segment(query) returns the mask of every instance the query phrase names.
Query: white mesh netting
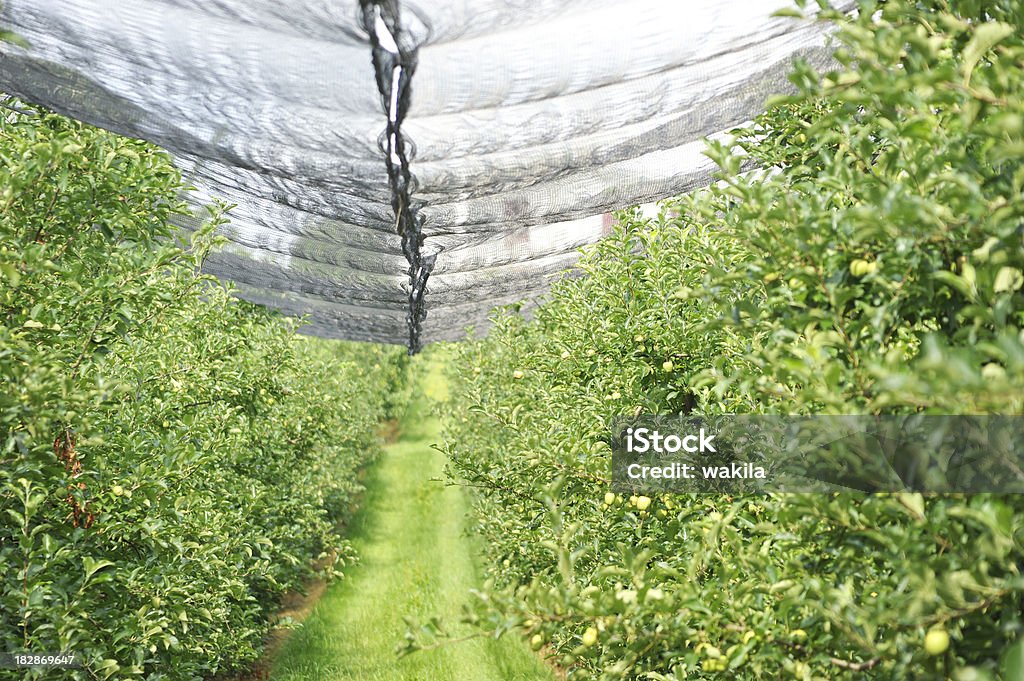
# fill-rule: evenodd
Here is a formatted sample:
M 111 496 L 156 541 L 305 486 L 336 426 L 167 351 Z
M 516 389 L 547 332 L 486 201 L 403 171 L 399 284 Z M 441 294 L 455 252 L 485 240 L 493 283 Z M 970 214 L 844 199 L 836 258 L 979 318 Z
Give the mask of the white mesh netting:
M 311 332 L 326 336 L 405 343 L 464 337 L 466 326 L 481 328 L 494 305 L 533 300 L 576 260 L 576 249 L 608 234 L 610 210 L 674 195 L 708 183 L 713 164 L 702 155 L 703 138 L 741 123 L 760 111 L 768 94 L 784 90 L 794 55 L 822 63 L 829 57 L 821 24 L 770 16 L 779 4 L 755 0 L 678 3 L 661 0 L 459 0 L 3 0 L 0 25 L 29 41 L 28 49 L 0 43 L 0 89 L 87 122 L 166 147 L 197 191 L 190 198 L 198 205 L 217 197 L 236 205 L 223 231 L 232 243 L 208 262 L 209 272 L 237 282 L 242 297 L 312 318 Z

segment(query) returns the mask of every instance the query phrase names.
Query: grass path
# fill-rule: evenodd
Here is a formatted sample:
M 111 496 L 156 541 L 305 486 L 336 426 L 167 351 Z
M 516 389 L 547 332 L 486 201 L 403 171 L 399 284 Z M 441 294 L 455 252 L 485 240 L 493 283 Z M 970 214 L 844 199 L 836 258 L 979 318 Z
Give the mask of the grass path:
M 273 681 L 548 681 L 553 678 L 545 666 L 513 635 L 500 640 L 482 639 L 418 653 L 397 660 L 394 651 L 407 629 L 402 617 L 411 615 L 422 621 L 438 614 L 448 625 L 458 621 L 468 590 L 478 585 L 478 573 L 474 563 L 471 539 L 464 532 L 467 503 L 463 489 L 430 480 L 442 476 L 445 457 L 429 446 L 438 440 L 439 424 L 421 400 L 412 405 L 402 424 L 402 436 L 369 471 L 363 509 L 352 524 L 351 537 L 360 557 L 360 564 L 347 571 L 345 579 L 331 586 L 299 630 L 291 636 L 275 660 L 269 677 Z M 440 367 L 435 361 L 420 373 L 418 392 L 439 400 L 446 394 Z

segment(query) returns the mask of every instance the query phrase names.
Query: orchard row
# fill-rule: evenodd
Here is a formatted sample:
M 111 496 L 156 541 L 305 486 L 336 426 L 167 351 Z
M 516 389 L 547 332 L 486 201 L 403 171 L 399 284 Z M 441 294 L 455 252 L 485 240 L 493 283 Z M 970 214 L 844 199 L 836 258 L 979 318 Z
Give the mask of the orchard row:
M 726 496 L 716 495 L 619 497 L 609 492 L 611 418 L 622 414 L 1021 414 L 1024 409 L 1024 13 L 1017 2 L 957 3 L 896 1 L 863 4 L 857 18 L 830 17 L 837 25 L 837 69 L 824 73 L 800 64 L 791 75 L 797 94 L 775 100 L 767 114 L 727 142 L 712 142 L 707 150 L 721 168 L 719 185 L 665 204 L 656 220 L 625 211 L 614 234 L 583 257 L 584 276 L 564 280 L 528 321 L 513 308 L 500 313 L 488 338 L 457 346 L 445 438 L 452 478 L 477 489 L 476 529 L 487 541 L 490 579 L 468 620 L 489 633 L 517 632 L 567 670 L 571 679 L 842 678 L 869 671 L 871 678 L 1024 679 L 1024 498 L 1018 495 L 926 496 L 913 493 Z M 428 626 L 411 647 L 441 633 Z M 763 169 L 743 173 L 750 160 Z
M 340 528 L 360 492 L 356 471 L 377 452 L 377 424 L 391 414 L 405 373 L 402 350 L 316 341 L 295 334 L 295 324 L 232 298 L 222 284 L 196 273 L 213 242 L 217 212 L 185 249 L 176 243 L 169 224 L 185 210 L 180 200 L 181 180 L 168 158 L 151 147 L 16 104 L 23 113 L 0 110 L 0 434 L 0 651 L 41 653 L 76 652 L 85 668 L 66 672 L 76 678 L 198 679 L 241 669 L 258 655 L 280 597 L 317 573 L 329 578 L 352 557 Z M 1 672 L 14 678 L 55 673 L 23 669 Z

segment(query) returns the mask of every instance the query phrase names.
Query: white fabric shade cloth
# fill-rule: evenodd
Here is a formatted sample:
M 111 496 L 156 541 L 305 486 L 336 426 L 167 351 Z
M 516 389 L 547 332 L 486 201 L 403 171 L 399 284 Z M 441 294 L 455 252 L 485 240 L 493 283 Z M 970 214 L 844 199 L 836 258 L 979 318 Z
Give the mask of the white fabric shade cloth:
M 241 296 L 313 320 L 307 331 L 323 336 L 410 344 L 463 337 L 468 326 L 482 329 L 494 305 L 536 300 L 577 259 L 577 249 L 609 233 L 608 211 L 685 192 L 710 182 L 713 165 L 703 154 L 704 138 L 727 130 L 760 112 L 768 95 L 787 89 L 787 76 L 796 55 L 820 64 L 829 60 L 825 27 L 812 21 L 770 16 L 784 1 L 561 0 L 3 0 L 0 25 L 27 40 L 29 48 L 0 43 L 0 90 L 107 129 L 166 147 L 195 190 L 188 199 L 198 207 L 218 197 L 234 205 L 222 230 L 231 244 L 208 261 L 208 272 L 236 282 Z M 194 230 L 204 212 L 198 211 L 180 227 Z

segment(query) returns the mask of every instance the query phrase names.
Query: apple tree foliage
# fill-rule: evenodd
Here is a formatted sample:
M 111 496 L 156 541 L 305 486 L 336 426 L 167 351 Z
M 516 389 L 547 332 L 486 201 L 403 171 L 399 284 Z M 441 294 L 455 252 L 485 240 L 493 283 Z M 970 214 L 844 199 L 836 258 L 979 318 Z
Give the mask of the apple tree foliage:
M 836 24 L 836 64 L 824 72 L 799 63 L 791 74 L 796 94 L 774 99 L 764 116 L 706 152 L 719 164 L 721 183 L 665 204 L 655 219 L 624 211 L 615 234 L 583 255 L 582 276 L 564 279 L 529 321 L 513 308 L 498 312 L 490 337 L 457 347 L 445 437 L 452 479 L 476 489 L 476 530 L 486 539 L 489 579 L 466 618 L 487 633 L 518 632 L 578 679 L 938 678 L 1015 680 L 1024 678 L 1024 495 L 842 494 L 626 498 L 609 493 L 609 421 L 614 415 L 643 413 L 742 414 L 1023 414 L 1024 391 L 1024 6 L 1017 2 L 863 1 L 856 16 L 823 15 Z M 407 651 L 444 632 L 435 622 L 411 631 Z
M 0 119 L 0 652 L 79 652 L 86 666 L 61 678 L 199 679 L 241 668 L 257 656 L 280 596 L 317 574 L 332 576 L 353 556 L 339 530 L 360 491 L 356 471 L 377 452 L 376 424 L 389 414 L 404 377 L 404 355 L 397 349 L 308 339 L 295 333 L 296 323 L 234 298 L 226 287 L 198 271 L 216 241 L 213 229 L 223 218 L 219 207 L 185 247 L 168 225 L 184 208 L 180 176 L 163 153 L 144 143 L 125 139 L 7 99 Z M 0 672 L 4 679 L 56 673 L 22 669 Z

